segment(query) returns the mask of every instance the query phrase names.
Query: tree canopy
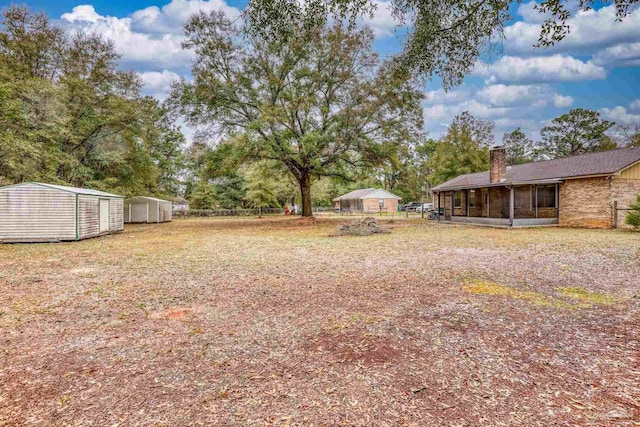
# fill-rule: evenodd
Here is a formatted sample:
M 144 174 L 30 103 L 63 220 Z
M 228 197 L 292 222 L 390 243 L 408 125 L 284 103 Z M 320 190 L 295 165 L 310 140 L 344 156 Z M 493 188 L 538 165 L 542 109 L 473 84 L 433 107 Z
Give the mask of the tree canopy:
M 528 138 L 520 128 L 518 128 L 509 133 L 505 133 L 503 136 L 502 141 L 506 151 L 506 159 L 508 165 L 516 165 L 530 162 L 535 160 L 535 145 L 534 141 Z
M 4 129 L 0 134 L 0 185 L 28 181 L 42 181 L 101 189 L 127 195 L 172 195 L 177 191 L 177 181 L 181 171 L 181 148 L 185 139 L 169 118 L 168 112 L 153 99 L 143 97 L 140 92 L 141 82 L 137 73 L 118 70 L 118 56 L 111 42 L 96 35 L 82 33 L 70 34 L 51 24 L 44 14 L 32 14 L 25 8 L 12 6 L 4 11 L 0 36 L 0 125 Z
M 627 147 L 640 147 L 640 125 L 636 125 L 634 126 L 626 124 L 620 124 L 613 127 L 614 131 L 615 139 L 620 146 Z
M 548 158 L 555 158 L 564 157 L 592 152 L 609 150 L 617 147 L 614 140 L 605 134 L 615 123 L 606 120 L 602 120 L 599 113 L 595 111 L 577 108 L 552 120 L 552 124 L 543 128 L 541 132 L 542 139 L 539 151 L 542 156 Z
M 458 84 L 472 70 L 481 54 L 503 41 L 505 27 L 512 18 L 512 7 L 522 0 L 502 0 L 498 1 L 476 0 L 391 0 L 394 15 L 407 32 L 403 50 L 396 58 L 397 69 L 402 72 L 418 73 L 425 77 L 439 76 L 445 89 Z M 307 0 L 303 2 L 296 0 L 250 0 L 244 14 L 245 32 L 252 34 L 259 34 L 275 39 L 287 39 L 295 35 L 298 21 L 309 27 L 335 19 L 346 21 L 355 26 L 361 17 L 371 16 L 377 4 L 376 0 Z M 592 0 L 580 0 L 575 8 L 575 3 L 564 0 L 546 0 L 535 5 L 544 18 L 536 47 L 550 46 L 563 40 L 570 31 L 568 20 L 573 15 L 590 9 L 597 3 L 609 3 Z M 625 19 L 630 7 L 638 0 L 612 0 L 619 20 Z
M 455 117 L 453 122 L 449 127 L 446 133 L 436 145 L 435 151 L 429 159 L 428 164 L 431 170 L 431 181 L 434 186 L 460 175 L 488 170 L 489 164 L 489 148 L 493 141 L 493 123 L 477 119 L 472 116 L 467 112 L 463 113 Z
M 311 180 L 324 176 L 348 179 L 353 170 L 381 162 L 384 143 L 401 143 L 419 135 L 422 127 L 421 94 L 411 79 L 401 78 L 390 72 L 390 64 L 381 62 L 371 46 L 374 37 L 370 30 L 350 28 L 337 24 L 330 27 L 309 25 L 303 19 L 296 24 L 298 36 L 276 41 L 258 31 L 250 34 L 242 32 L 221 12 L 194 15 L 185 27 L 187 39 L 183 47 L 195 50 L 195 59 L 192 66 L 193 82 L 183 81 L 174 86 L 172 99 L 175 106 L 191 125 L 199 128 L 199 134 L 231 148 L 235 155 L 246 160 L 273 160 L 285 167 L 297 181 L 300 189 L 303 216 L 311 216 Z

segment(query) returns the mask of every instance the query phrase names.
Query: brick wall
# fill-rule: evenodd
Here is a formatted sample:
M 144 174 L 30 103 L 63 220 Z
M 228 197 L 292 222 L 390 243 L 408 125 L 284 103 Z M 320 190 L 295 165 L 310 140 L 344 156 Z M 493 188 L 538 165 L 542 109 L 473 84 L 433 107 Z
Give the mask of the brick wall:
M 538 208 L 537 213 L 537 217 L 540 218 L 556 218 L 557 216 L 557 212 L 556 208 Z
M 609 178 L 605 177 L 599 177 L 597 178 L 588 178 L 567 180 L 560 185 L 560 205 L 559 224 L 563 226 L 589 228 L 608 228 L 612 227 L 612 214 L 610 194 L 610 185 Z
M 490 150 L 490 183 L 498 183 L 503 181 L 506 177 L 506 150 L 504 146 L 499 146 L 501 147 L 496 147 Z
M 365 213 L 375 213 L 380 212 L 379 199 L 363 199 L 363 209 Z M 384 199 L 384 203 L 383 205 L 382 212 L 392 213 L 397 212 L 398 206 L 398 200 L 394 199 Z
M 626 179 L 614 177 L 611 183 L 611 203 L 613 207 L 613 201 L 617 201 L 617 209 L 626 209 L 637 197 L 640 193 L 640 180 L 632 179 Z M 616 211 L 617 217 L 617 227 L 622 228 L 630 228 L 630 226 L 625 223 L 626 216 L 629 211 L 621 210 Z
M 559 205 L 559 224 L 568 227 L 595 228 L 611 228 L 613 224 L 613 203 L 617 200 L 619 209 L 627 208 L 632 201 L 640 194 L 640 180 L 634 179 L 625 179 L 618 177 L 599 177 L 567 180 L 560 184 Z M 502 187 L 492 187 L 488 189 L 490 197 L 489 205 L 491 218 L 509 218 L 509 189 Z M 470 216 L 482 216 L 484 198 L 482 190 L 476 190 L 476 208 L 470 208 Z M 555 218 L 557 213 L 555 208 L 537 208 L 538 218 Z M 535 217 L 535 209 L 515 209 L 515 218 Z M 441 197 L 447 216 L 450 215 L 452 200 L 449 196 L 450 192 L 443 192 Z M 462 192 L 462 208 L 455 208 L 455 215 L 465 215 L 466 193 Z M 625 221 L 626 211 L 618 211 L 617 227 L 626 227 Z

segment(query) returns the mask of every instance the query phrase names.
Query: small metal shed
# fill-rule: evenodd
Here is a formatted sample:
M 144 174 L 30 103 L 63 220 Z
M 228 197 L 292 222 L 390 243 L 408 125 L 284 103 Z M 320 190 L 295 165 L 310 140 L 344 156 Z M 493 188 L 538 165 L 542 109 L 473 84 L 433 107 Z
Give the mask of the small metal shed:
M 125 223 L 153 223 L 168 222 L 172 220 L 172 202 L 151 197 L 138 196 L 124 200 L 124 205 Z
M 0 187 L 0 242 L 50 242 L 79 240 L 122 231 L 124 227 L 123 204 L 124 197 L 96 190 L 33 182 L 28 182 L 8 186 Z

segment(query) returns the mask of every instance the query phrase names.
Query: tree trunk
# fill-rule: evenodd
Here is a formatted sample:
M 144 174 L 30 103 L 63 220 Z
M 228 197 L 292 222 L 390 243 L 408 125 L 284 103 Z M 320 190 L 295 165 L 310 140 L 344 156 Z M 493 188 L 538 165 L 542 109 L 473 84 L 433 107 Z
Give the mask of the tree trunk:
M 302 217 L 312 217 L 313 215 L 312 211 L 311 194 L 311 185 L 310 174 L 307 172 L 303 172 L 299 180 L 298 180 L 300 188 L 301 194 L 302 210 Z

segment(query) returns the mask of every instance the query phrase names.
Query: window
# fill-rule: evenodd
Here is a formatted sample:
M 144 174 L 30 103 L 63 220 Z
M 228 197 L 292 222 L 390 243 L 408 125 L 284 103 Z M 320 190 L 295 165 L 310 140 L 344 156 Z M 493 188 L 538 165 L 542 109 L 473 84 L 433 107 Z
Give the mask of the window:
M 475 208 L 476 206 L 476 190 L 473 190 L 473 189 L 469 191 L 469 207 L 471 208 Z
M 515 187 L 515 209 L 522 209 L 531 210 L 533 207 L 531 186 L 525 187 Z
M 556 185 L 550 186 L 537 186 L 537 208 L 556 208 Z
M 462 206 L 462 192 L 460 191 L 456 191 L 455 194 L 454 207 L 457 208 L 461 208 Z

